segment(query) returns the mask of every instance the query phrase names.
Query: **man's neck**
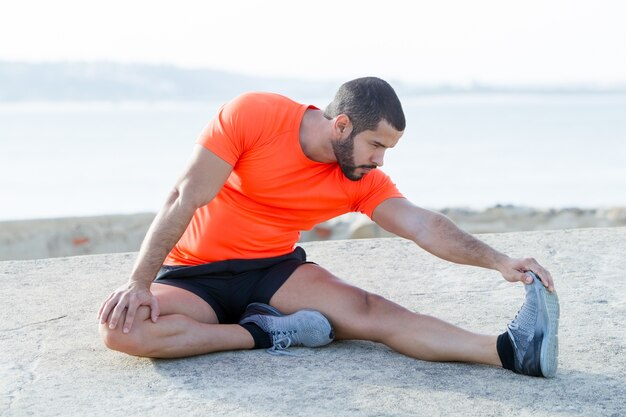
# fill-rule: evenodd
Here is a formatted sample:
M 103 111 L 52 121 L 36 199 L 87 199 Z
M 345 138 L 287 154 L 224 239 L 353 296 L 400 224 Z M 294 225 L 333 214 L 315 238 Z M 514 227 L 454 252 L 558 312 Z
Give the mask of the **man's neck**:
M 305 111 L 300 127 L 299 134 L 299 142 L 304 154 L 311 160 L 322 163 L 332 163 L 336 161 L 331 142 L 332 132 L 332 122 L 324 117 L 322 110 L 309 109 Z

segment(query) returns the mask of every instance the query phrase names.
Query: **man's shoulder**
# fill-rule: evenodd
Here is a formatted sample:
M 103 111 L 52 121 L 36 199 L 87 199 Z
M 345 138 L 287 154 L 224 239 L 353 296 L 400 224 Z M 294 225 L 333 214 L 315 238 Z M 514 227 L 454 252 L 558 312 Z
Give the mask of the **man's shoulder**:
M 258 91 L 251 91 L 249 92 L 243 93 L 236 97 L 231 102 L 232 105 L 256 107 L 267 110 L 275 106 L 299 106 L 301 105 L 288 97 L 277 93 Z
M 228 103 L 222 111 L 223 121 L 229 121 L 234 125 L 244 125 L 248 127 L 255 126 L 272 129 L 275 128 L 282 129 L 286 126 L 291 126 L 295 117 L 299 114 L 304 106 L 285 96 L 276 93 L 266 92 L 247 92 L 238 96 Z

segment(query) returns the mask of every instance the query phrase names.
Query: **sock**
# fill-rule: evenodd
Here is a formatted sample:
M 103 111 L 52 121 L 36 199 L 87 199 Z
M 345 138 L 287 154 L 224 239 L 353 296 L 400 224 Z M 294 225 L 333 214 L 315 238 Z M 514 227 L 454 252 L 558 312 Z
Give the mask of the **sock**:
M 497 352 L 504 368 L 515 372 L 514 365 L 514 348 L 509 336 L 508 331 L 498 336 L 497 343 Z
M 266 348 L 270 348 L 272 345 L 272 341 L 268 333 L 262 330 L 260 327 L 253 323 L 246 323 L 241 326 L 249 332 L 252 336 L 254 340 L 255 344 L 255 349 Z

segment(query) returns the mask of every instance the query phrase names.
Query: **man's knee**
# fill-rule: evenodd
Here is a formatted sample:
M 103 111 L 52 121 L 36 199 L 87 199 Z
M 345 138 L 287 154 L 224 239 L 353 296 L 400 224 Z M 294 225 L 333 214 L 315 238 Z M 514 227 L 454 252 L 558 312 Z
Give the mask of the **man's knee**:
M 366 291 L 362 291 L 352 310 L 354 314 L 351 320 L 351 327 L 360 334 L 368 335 L 367 339 L 376 339 L 376 341 L 384 336 L 385 330 L 385 326 L 380 325 L 388 320 L 393 320 L 393 316 L 397 313 L 401 313 L 402 308 L 396 304 L 381 296 Z
M 123 315 L 115 329 L 110 329 L 108 323 L 101 324 L 99 329 L 104 345 L 110 349 L 136 356 L 149 356 L 148 345 L 145 339 L 145 329 L 146 321 L 150 313 L 150 309 L 142 305 L 137 311 L 132 327 L 129 333 L 123 333 Z
M 372 324 L 376 316 L 376 310 L 380 307 L 378 307 L 381 302 L 380 298 L 382 297 L 364 290 L 359 290 L 360 293 L 352 307 L 352 314 L 353 318 L 351 320 L 354 324 L 358 326 L 361 332 L 369 332 Z
M 361 307 L 362 314 L 371 318 L 380 318 L 391 314 L 398 313 L 405 309 L 395 303 L 379 295 L 364 291 Z

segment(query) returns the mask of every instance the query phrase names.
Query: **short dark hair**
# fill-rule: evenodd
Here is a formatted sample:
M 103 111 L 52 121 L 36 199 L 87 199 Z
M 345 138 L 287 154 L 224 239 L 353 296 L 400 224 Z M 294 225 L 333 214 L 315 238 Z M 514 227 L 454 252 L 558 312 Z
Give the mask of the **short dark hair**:
M 331 119 L 343 113 L 348 116 L 353 125 L 353 135 L 366 130 L 375 130 L 381 120 L 386 120 L 396 131 L 404 131 L 406 124 L 404 113 L 400 101 L 392 87 L 385 81 L 376 77 L 364 77 L 345 82 L 338 90 L 333 100 L 324 111 L 324 115 L 327 119 Z

